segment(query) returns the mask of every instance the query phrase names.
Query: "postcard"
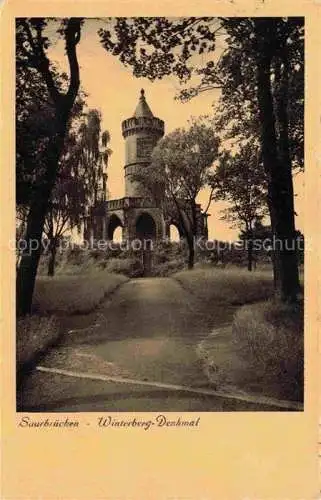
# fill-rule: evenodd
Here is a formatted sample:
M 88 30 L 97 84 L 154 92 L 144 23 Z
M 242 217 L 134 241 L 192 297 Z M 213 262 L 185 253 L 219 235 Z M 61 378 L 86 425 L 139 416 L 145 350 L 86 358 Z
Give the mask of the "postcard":
M 320 160 L 320 2 L 217 2 L 213 4 L 125 2 L 65 2 L 8 2 L 2 6 L 1 106 L 2 130 L 1 234 L 2 280 L 2 497 L 8 499 L 217 500 L 316 499 L 321 494 L 318 468 L 319 330 Z

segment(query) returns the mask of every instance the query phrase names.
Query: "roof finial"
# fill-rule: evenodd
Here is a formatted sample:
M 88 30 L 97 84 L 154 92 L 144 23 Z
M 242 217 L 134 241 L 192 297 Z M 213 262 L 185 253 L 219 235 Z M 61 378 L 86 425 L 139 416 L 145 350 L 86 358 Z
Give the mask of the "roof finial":
M 148 117 L 152 118 L 153 114 L 150 109 L 146 101 L 144 89 L 141 89 L 140 94 L 141 94 L 135 111 L 134 115 L 136 118 L 141 117 Z

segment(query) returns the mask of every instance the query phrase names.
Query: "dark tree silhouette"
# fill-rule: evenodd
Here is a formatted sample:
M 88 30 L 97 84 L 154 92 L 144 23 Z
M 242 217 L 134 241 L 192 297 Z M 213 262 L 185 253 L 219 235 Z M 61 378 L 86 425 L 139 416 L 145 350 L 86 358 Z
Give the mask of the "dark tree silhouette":
M 41 85 L 45 84 L 52 103 L 53 116 L 50 124 L 51 132 L 44 144 L 46 161 L 43 165 L 43 170 L 41 178 L 33 188 L 25 236 L 26 248 L 21 257 L 17 274 L 16 293 L 16 307 L 18 316 L 30 313 L 35 280 L 41 251 L 41 244 L 43 229 L 52 191 L 54 187 L 59 169 L 59 160 L 64 147 L 64 142 L 72 110 L 78 93 L 80 82 L 76 47 L 80 40 L 82 20 L 77 18 L 69 18 L 62 21 L 59 31 L 64 38 L 70 73 L 68 85 L 66 90 L 61 89 L 57 83 L 54 72 L 47 55 L 47 50 L 50 44 L 49 39 L 45 36 L 46 20 L 42 18 L 19 18 L 16 22 L 16 32 L 17 52 L 20 56 L 20 63 L 33 68 L 40 76 Z M 37 167 L 31 164 L 30 171 L 34 171 Z

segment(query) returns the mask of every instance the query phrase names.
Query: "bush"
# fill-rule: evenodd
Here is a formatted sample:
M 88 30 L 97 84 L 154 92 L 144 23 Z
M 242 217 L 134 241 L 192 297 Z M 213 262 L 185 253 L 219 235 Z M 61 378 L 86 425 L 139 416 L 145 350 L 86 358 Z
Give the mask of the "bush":
M 269 382 L 278 386 L 281 397 L 296 400 L 303 400 L 304 343 L 303 330 L 303 305 L 288 305 L 275 301 L 269 301 L 264 303 L 243 307 L 236 313 L 232 329 L 233 340 L 240 350 L 241 356 L 250 363 L 258 377 L 263 378 L 265 383 Z
M 162 277 L 171 276 L 172 274 L 181 270 L 186 266 L 186 253 L 185 244 L 178 242 L 172 242 L 165 240 L 157 243 L 154 248 L 153 257 L 152 276 Z
M 141 262 L 139 259 L 129 258 L 111 258 L 105 262 L 105 267 L 106 271 L 111 273 L 122 274 L 129 277 L 137 277 L 143 275 L 143 267 Z
M 44 277 L 37 278 L 33 302 L 33 311 L 43 314 L 49 313 L 64 314 L 88 313 L 92 311 L 104 298 L 108 294 L 115 290 L 121 284 L 129 279 L 124 276 L 109 273 L 104 270 L 99 272 L 93 272 L 86 275 L 76 275 L 72 276 L 68 275 L 58 275 L 52 278 Z
M 59 331 L 57 322 L 54 317 L 28 316 L 17 321 L 16 336 L 16 356 L 17 366 L 19 367 L 31 361 L 33 357 L 44 350 L 49 344 L 57 339 L 59 335 Z
M 153 266 L 153 268 L 152 272 L 153 276 L 162 277 L 170 276 L 171 275 L 181 270 L 185 267 L 186 264 L 185 264 L 184 260 L 176 258 L 172 260 L 159 263 Z

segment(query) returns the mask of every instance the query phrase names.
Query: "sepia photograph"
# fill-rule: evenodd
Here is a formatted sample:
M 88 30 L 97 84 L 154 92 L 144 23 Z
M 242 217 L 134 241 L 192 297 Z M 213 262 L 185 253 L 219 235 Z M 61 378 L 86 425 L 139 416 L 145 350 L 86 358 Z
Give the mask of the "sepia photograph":
M 114 412 L 157 412 L 156 426 L 198 426 L 200 412 L 304 412 L 304 165 L 305 17 L 20 17 L 15 19 L 15 176 L 16 236 L 11 245 L 16 257 L 16 411 L 30 414 L 22 420 L 28 426 L 33 413 L 104 412 L 99 423 L 103 428 L 121 421 Z M 170 417 L 169 412 L 199 412 L 195 415 Z

